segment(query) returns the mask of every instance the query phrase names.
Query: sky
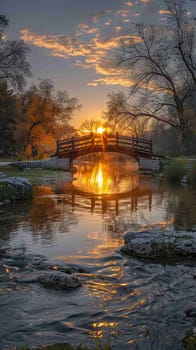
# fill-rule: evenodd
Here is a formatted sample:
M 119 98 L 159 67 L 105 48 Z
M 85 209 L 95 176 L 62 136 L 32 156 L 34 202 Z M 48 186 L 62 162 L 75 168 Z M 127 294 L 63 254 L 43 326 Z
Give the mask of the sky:
M 78 127 L 85 119 L 96 119 L 101 118 L 102 113 L 106 108 L 107 97 L 109 93 L 128 88 L 132 84 L 127 73 L 123 74 L 121 69 L 116 66 L 116 57 L 120 52 L 120 44 L 122 40 L 134 43 L 139 40 L 133 29 L 133 23 L 144 23 L 165 26 L 167 21 L 167 15 L 161 0 L 42 0 L 0 0 L 2 14 L 7 16 L 10 22 L 7 38 L 11 40 L 22 39 L 30 46 L 31 50 L 28 59 L 32 67 L 32 76 L 30 83 L 37 83 L 39 79 L 51 79 L 54 83 L 57 90 L 66 90 L 71 97 L 77 97 L 82 107 L 80 111 L 76 113 L 72 123 Z M 196 0 L 188 0 L 187 4 L 191 13 L 196 12 Z

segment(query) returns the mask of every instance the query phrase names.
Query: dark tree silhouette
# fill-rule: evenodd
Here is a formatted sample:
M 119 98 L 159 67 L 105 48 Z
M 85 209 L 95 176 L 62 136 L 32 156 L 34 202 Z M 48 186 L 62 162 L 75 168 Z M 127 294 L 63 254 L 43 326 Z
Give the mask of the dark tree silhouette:
M 19 40 L 15 41 L 10 41 L 6 40 L 5 34 L 9 23 L 8 19 L 4 16 L 0 14 L 0 81 L 6 81 L 10 85 L 16 88 L 20 89 L 24 87 L 25 83 L 25 79 L 31 75 L 30 69 L 30 65 L 26 59 L 28 52 L 29 54 L 29 49 L 27 45 L 23 41 Z

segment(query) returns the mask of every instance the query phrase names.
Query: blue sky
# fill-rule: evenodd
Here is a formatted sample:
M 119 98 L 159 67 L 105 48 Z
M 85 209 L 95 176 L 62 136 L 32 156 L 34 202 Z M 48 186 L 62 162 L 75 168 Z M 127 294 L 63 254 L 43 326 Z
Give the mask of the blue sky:
M 114 58 L 120 47 L 121 40 L 130 40 L 137 43 L 138 37 L 133 31 L 132 23 L 147 23 L 166 26 L 167 16 L 164 10 L 162 2 L 157 0 L 96 0 L 1 0 L 1 13 L 7 15 L 10 21 L 8 39 L 23 39 L 31 48 L 29 59 L 32 66 L 33 77 L 31 81 L 36 82 L 40 78 L 49 78 L 54 81 L 56 88 L 60 90 L 67 90 L 71 96 L 77 96 L 83 106 L 80 112 L 75 116 L 74 121 L 78 126 L 85 119 L 100 118 L 106 102 L 108 93 L 131 86 L 131 82 L 126 74 L 115 67 Z M 196 1 L 186 1 L 192 13 L 196 10 Z

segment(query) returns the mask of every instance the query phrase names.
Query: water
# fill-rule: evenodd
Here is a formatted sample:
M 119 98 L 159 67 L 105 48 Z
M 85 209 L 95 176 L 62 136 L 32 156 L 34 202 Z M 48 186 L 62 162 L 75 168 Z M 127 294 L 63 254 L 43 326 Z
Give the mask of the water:
M 174 264 L 161 264 L 124 256 L 120 252 L 120 247 L 124 244 L 123 235 L 126 230 L 135 230 L 159 228 L 163 230 L 173 227 L 177 230 L 194 230 L 196 223 L 196 211 L 195 190 L 181 186 L 176 188 L 168 187 L 151 178 L 130 174 L 130 165 L 123 167 L 123 171 L 119 171 L 119 164 L 112 164 L 109 169 L 105 164 L 96 163 L 92 168 L 88 163 L 80 166 L 73 182 L 60 182 L 55 178 L 37 183 L 34 189 L 35 195 L 33 201 L 12 205 L 2 209 L 0 218 L 2 246 L 9 251 L 10 259 L 1 257 L 0 276 L 0 349 L 17 345 L 34 345 L 58 342 L 82 343 L 92 345 L 98 340 L 103 344 L 109 336 L 114 349 L 180 349 L 180 341 L 187 331 L 196 326 L 195 316 L 190 313 L 188 318 L 186 311 L 196 308 L 196 281 L 193 277 L 196 273 L 196 263 L 192 260 L 181 261 Z M 36 261 L 44 261 L 51 265 L 65 264 L 80 267 L 84 273 L 76 273 L 83 281 L 82 287 L 72 291 L 63 291 L 46 288 L 30 279 L 41 274 L 41 269 L 36 266 Z M 21 254 L 25 259 L 13 259 Z

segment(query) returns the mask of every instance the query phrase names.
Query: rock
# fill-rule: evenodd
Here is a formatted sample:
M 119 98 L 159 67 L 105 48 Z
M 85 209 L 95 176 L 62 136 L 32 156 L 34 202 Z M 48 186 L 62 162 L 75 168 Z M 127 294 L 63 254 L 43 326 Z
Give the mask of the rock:
M 192 307 L 188 309 L 185 311 L 185 314 L 187 317 L 194 318 L 196 319 L 196 307 Z
M 81 286 L 82 284 L 78 277 L 62 272 L 58 271 L 54 271 L 52 272 L 48 272 L 43 274 L 42 276 L 38 277 L 38 282 L 45 286 L 46 287 L 52 287 L 58 289 L 63 289 L 68 290 L 77 288 Z
M 2 172 L 0 172 L 0 179 L 2 179 L 6 177 L 6 175 Z
M 185 175 L 184 175 L 181 181 L 181 183 L 186 184 L 190 183 L 189 178 Z
M 81 266 L 73 264 L 69 265 L 67 265 L 63 262 L 55 261 L 51 261 L 53 262 L 46 262 L 45 265 L 45 269 L 47 270 L 51 270 L 64 272 L 68 274 L 77 273 L 75 272 L 83 273 L 87 273 L 88 271 Z
M 125 241 L 125 245 L 121 249 L 122 252 L 130 255 L 134 255 L 142 258 L 153 259 L 169 258 L 188 257 L 196 257 L 196 233 L 192 232 L 177 232 L 179 233 L 173 231 L 169 232 L 165 232 L 155 231 L 157 232 L 149 231 L 142 232 L 127 232 L 124 237 Z
M 8 204 L 8 200 L 10 204 L 11 201 L 26 199 L 32 198 L 32 186 L 28 180 L 24 178 L 16 177 L 0 177 L 1 192 L 0 193 L 0 199 L 4 204 Z

